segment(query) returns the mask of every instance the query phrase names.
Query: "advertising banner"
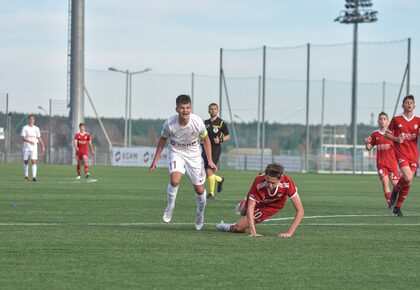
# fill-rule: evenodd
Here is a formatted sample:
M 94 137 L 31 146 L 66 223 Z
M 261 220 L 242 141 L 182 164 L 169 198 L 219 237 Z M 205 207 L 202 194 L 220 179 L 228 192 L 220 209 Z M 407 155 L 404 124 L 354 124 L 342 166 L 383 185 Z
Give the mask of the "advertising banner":
M 112 158 L 111 162 L 113 166 L 118 166 L 141 167 L 149 167 L 154 157 L 156 149 L 155 147 L 112 147 Z M 167 151 L 165 147 L 161 154 L 158 162 L 157 167 L 167 167 Z

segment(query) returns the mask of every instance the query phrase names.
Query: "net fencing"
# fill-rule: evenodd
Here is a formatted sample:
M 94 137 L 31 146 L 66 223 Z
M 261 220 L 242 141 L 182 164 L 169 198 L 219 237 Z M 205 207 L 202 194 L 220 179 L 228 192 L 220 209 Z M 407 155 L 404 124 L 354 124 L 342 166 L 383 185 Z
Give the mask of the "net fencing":
M 306 144 L 309 137 L 309 171 L 331 171 L 331 167 L 324 157 L 337 151 L 349 156 L 348 150 L 342 146 L 350 143 L 351 91 L 352 43 L 334 44 L 310 44 L 282 47 L 267 46 L 248 49 L 222 49 L 222 66 L 225 86 L 222 86 L 223 95 L 220 102 L 220 75 L 186 74 L 163 74 L 150 72 L 131 75 L 131 102 L 126 113 L 126 74 L 111 71 L 86 69 L 85 83 L 100 118 L 106 116 L 103 123 L 114 146 L 121 146 L 125 137 L 125 117 L 133 120 L 132 146 L 155 146 L 164 119 L 175 113 L 175 98 L 180 94 L 190 94 L 193 100 L 193 112 L 204 119 L 208 118 L 208 105 L 213 102 L 220 104 L 220 114 L 230 125 L 230 130 L 234 124 L 237 132 L 231 131 L 232 141 L 224 144 L 224 152 L 232 155 L 223 161 L 226 165 L 238 168 L 260 168 L 263 163 L 288 157 L 298 172 L 305 169 Z M 382 42 L 360 42 L 358 58 L 358 98 L 357 103 L 358 143 L 363 145 L 363 139 L 375 125 L 378 113 L 383 110 L 392 116 L 400 90 L 404 96 L 407 89 L 405 81 L 401 86 L 407 59 L 407 40 Z M 67 102 L 63 100 L 51 100 L 51 118 L 39 118 L 39 124 L 49 148 L 45 156 L 45 161 L 53 163 L 68 163 L 72 161 L 71 150 L 72 140 Z M 94 110 L 86 101 L 85 110 L 87 127 L 92 133 L 97 150 L 94 162 L 109 164 L 109 150 L 105 136 L 98 124 Z M 25 117 L 11 115 L 12 144 L 10 158 L 21 159 L 19 131 L 26 121 Z M 332 130 L 339 127 L 346 128 L 340 135 L 346 136 L 339 148 L 331 142 Z M 0 96 L 0 127 L 5 127 L 6 118 L 4 114 L 4 95 Z M 365 151 L 357 149 L 358 164 L 364 164 Z M 158 120 L 145 128 L 145 119 Z M 308 135 L 305 127 L 307 112 L 309 129 Z M 419 86 L 411 84 L 411 91 L 419 90 Z M 262 163 L 260 152 L 267 154 Z M 309 105 L 305 104 L 309 88 Z M 4 156 L 5 148 L 3 143 L 2 151 Z M 229 96 L 229 107 L 226 92 Z
M 263 115 L 262 124 L 265 132 L 258 143 L 265 143 L 269 152 L 282 155 L 286 152 L 297 157 L 308 156 L 307 165 L 303 164 L 303 170 L 318 171 L 326 170 L 319 159 L 327 148 L 323 148 L 322 133 L 327 126 L 350 125 L 352 110 L 352 86 L 351 81 L 353 43 L 341 43 L 337 44 L 311 44 L 283 47 L 262 47 L 247 49 L 222 49 L 222 68 L 225 77 L 234 116 L 238 112 L 253 112 L 240 119 L 250 122 L 255 119 L 255 115 Z M 375 42 L 359 42 L 357 80 L 357 128 L 364 124 L 375 126 L 378 113 L 384 111 L 392 116 L 400 91 L 404 94 L 408 92 L 407 81 L 402 81 L 409 57 L 407 47 L 408 39 L 391 41 Z M 357 141 L 361 147 L 356 149 L 356 171 L 364 172 L 366 155 L 363 149 L 363 140 L 367 131 L 358 129 Z M 282 134 L 270 131 L 270 124 L 286 124 L 284 123 L 307 125 L 304 129 Z M 261 90 L 256 89 L 256 78 L 263 76 L 263 105 L 260 100 Z M 237 81 L 236 78 L 248 79 L 250 88 L 244 92 L 245 85 Z M 345 130 L 345 144 L 351 144 L 351 131 Z M 278 138 L 298 139 L 298 142 L 282 143 Z M 339 149 L 347 156 L 350 151 L 344 145 Z M 247 142 L 245 146 L 253 147 L 255 142 Z M 224 105 L 223 114 L 228 109 Z M 263 112 L 258 110 L 263 106 Z

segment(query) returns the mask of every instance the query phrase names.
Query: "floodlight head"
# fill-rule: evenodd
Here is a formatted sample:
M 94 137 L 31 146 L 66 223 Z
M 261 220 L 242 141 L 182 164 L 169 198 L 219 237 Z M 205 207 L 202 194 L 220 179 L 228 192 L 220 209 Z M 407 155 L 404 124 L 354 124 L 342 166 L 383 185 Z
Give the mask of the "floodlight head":
M 114 67 L 109 67 L 108 70 L 111 71 L 119 71 Z
M 372 0 L 345 0 L 345 5 L 346 10 L 340 12 L 340 15 L 333 21 L 347 24 L 364 23 L 368 23 L 375 22 L 378 20 L 376 15 L 378 12 L 370 8 L 373 6 Z

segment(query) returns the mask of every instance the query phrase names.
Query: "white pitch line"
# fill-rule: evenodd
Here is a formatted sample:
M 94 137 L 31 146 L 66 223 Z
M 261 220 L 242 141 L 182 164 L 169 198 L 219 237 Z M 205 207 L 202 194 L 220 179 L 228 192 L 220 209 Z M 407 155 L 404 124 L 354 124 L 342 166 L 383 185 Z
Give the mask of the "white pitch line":
M 77 183 L 75 184 L 86 183 L 93 183 L 98 182 L 98 179 L 94 179 L 90 178 L 88 179 L 84 179 L 78 180 L 74 179 L 62 180 L 38 180 L 36 183 L 40 184 L 72 184 Z M 15 182 L 6 182 L 2 181 L 1 180 L 0 185 L 15 185 L 19 183 Z M 36 184 L 34 183 L 36 182 L 26 182 L 28 183 L 21 182 L 20 184 L 24 185 L 31 184 Z
M 386 217 L 391 215 L 389 214 L 369 214 L 361 215 L 352 214 L 348 215 L 330 215 L 320 216 L 322 215 L 314 216 L 305 216 L 304 219 L 314 219 L 333 218 L 341 218 L 360 217 Z M 293 217 L 288 217 L 284 218 L 277 218 L 269 219 L 266 221 L 275 221 L 292 220 L 295 218 Z M 419 216 L 417 215 L 409 215 L 412 216 Z
M 88 180 L 84 181 L 85 183 L 91 183 L 98 182 L 98 180 L 96 179 L 86 179 Z M 83 181 L 79 180 L 75 180 L 77 181 L 74 181 L 74 183 L 82 183 Z
M 184 223 L 180 222 L 167 224 L 162 222 L 148 222 L 126 223 L 53 223 L 46 223 L 14 222 L 2 222 L 0 226 L 73 226 L 86 227 L 103 226 L 107 227 L 118 226 L 122 227 L 139 226 L 165 226 L 190 225 L 194 225 L 194 223 Z M 406 223 L 302 223 L 301 226 L 420 226 L 420 223 L 412 223 L 414 224 Z M 303 218 L 306 219 L 341 218 L 364 217 L 388 217 L 391 215 L 380 214 L 375 214 L 357 215 L 354 214 L 350 215 L 345 215 L 307 216 Z M 278 218 L 270 219 L 260 224 L 264 226 L 290 226 L 287 224 L 269 223 L 273 221 L 278 221 L 293 220 L 295 217 L 286 217 L 284 218 Z M 408 216 L 420 216 L 420 215 L 412 213 Z M 215 225 L 218 223 L 205 223 L 208 225 Z

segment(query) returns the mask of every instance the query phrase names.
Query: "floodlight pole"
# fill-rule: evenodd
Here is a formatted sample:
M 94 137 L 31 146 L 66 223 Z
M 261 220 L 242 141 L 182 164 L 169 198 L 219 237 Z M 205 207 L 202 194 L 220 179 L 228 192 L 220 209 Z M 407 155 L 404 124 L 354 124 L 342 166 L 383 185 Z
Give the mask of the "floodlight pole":
M 352 73 L 352 95 L 351 110 L 352 108 L 351 124 L 353 144 L 353 164 L 352 168 L 353 170 L 353 174 L 357 173 L 356 172 L 356 168 L 357 146 L 357 72 L 358 50 L 358 23 L 356 22 L 354 23 L 353 38 L 353 50 Z M 356 5 L 356 12 L 357 10 L 357 3 Z
M 377 21 L 377 16 L 376 18 L 377 11 L 370 9 L 365 8 L 373 5 L 370 0 L 346 0 L 345 6 L 347 10 L 342 12 L 344 13 L 334 20 L 342 23 L 349 24 L 353 24 L 353 49 L 352 72 L 352 92 L 351 111 L 352 109 L 351 118 L 351 125 L 353 149 L 353 174 L 357 173 L 356 172 L 356 160 L 357 154 L 356 150 L 357 142 L 357 73 L 358 51 L 358 23 L 369 23 Z
M 85 20 L 84 17 L 85 7 L 84 0 L 72 0 L 71 13 L 71 45 L 70 68 L 70 113 L 72 128 L 72 137 L 78 132 L 79 123 L 84 122 L 84 29 Z M 75 151 L 74 146 L 72 146 L 73 155 L 74 157 Z M 73 159 L 73 163 L 75 163 L 75 159 Z

